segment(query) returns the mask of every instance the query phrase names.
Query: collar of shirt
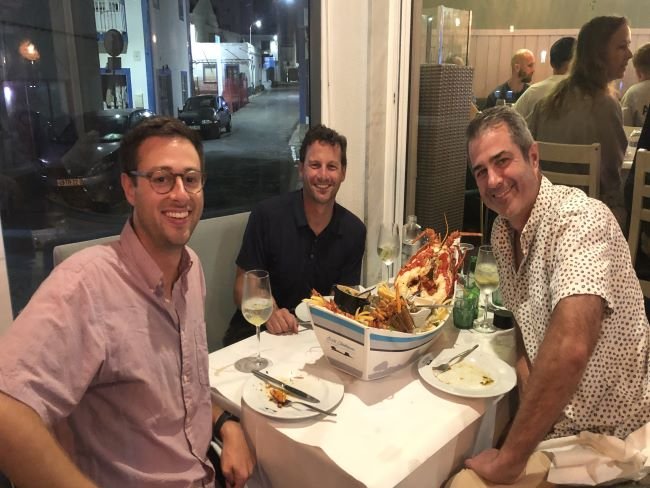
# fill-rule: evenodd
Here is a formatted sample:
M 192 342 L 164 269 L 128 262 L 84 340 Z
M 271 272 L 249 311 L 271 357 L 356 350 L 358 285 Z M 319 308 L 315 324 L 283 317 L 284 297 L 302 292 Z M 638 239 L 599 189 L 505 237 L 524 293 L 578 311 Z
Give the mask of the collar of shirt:
M 295 197 L 292 202 L 293 212 L 295 221 L 297 227 L 309 227 L 304 209 L 303 196 L 302 190 L 295 191 Z M 332 232 L 338 235 L 342 234 L 340 222 L 340 215 L 339 204 L 335 202 L 334 205 L 332 217 L 329 223 L 322 233 L 323 234 Z
M 163 284 L 163 273 L 141 243 L 133 227 L 131 217 L 124 226 L 119 239 L 126 244 L 121 246 L 122 251 L 132 267 L 141 275 L 148 289 L 158 296 L 162 297 L 164 293 Z M 177 283 L 185 284 L 186 277 L 193 264 L 187 249 L 184 248 L 182 254 L 179 266 L 179 277 Z
M 520 239 L 522 258 L 522 263 L 526 260 L 538 229 L 549 204 L 550 200 L 543 198 L 553 185 L 546 177 L 542 176 L 542 179 L 539 191 L 529 218 L 524 227 Z M 495 224 L 493 235 L 496 244 L 503 243 L 507 240 L 509 244 L 514 245 L 515 233 L 509 222 L 504 218 L 499 216 Z M 511 260 L 510 264 L 516 272 L 514 261 L 514 253 L 507 257 Z M 495 246 L 500 249 L 505 249 L 502 245 Z

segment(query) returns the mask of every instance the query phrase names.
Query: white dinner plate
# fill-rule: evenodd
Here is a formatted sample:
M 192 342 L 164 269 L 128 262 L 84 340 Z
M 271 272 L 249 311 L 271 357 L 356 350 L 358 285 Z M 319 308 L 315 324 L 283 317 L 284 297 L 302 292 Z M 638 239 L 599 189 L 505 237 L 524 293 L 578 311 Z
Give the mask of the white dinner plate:
M 271 376 L 299 389 L 321 401 L 313 405 L 327 411 L 334 409 L 342 400 L 344 393 L 343 385 L 331 382 L 307 373 L 299 368 L 286 365 L 278 365 L 260 370 Z M 301 405 L 295 404 L 288 406 L 280 407 L 271 399 L 269 391 L 271 386 L 252 375 L 244 385 L 242 397 L 249 406 L 258 412 L 273 418 L 284 419 L 302 419 L 314 417 L 322 414 Z M 287 399 L 303 401 L 299 398 L 289 395 Z
M 307 302 L 302 301 L 295 307 L 295 314 L 298 319 L 303 322 L 311 322 L 312 320 L 310 311 Z
M 428 353 L 421 358 L 418 363 L 418 371 L 423 381 L 437 389 L 455 395 L 465 397 L 491 397 L 501 395 L 511 390 L 516 384 L 516 377 L 514 368 L 492 354 L 483 353 L 479 350 L 474 351 L 453 368 L 453 373 L 442 376 L 447 381 L 442 381 L 439 377 L 441 373 L 432 369 L 433 366 L 444 363 L 450 358 L 462 351 L 462 349 L 445 349 L 438 354 Z M 477 373 L 484 373 L 494 381 L 487 385 L 481 385 Z

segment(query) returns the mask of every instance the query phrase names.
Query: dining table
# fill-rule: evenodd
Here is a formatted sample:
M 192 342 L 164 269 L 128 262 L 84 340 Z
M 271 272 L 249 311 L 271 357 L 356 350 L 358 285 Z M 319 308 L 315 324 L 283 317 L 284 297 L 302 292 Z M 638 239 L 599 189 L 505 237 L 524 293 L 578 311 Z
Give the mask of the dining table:
M 247 487 L 387 487 L 438 487 L 461 468 L 465 459 L 495 444 L 513 416 L 516 391 L 489 398 L 470 398 L 443 392 L 422 380 L 415 362 L 383 378 L 365 382 L 329 365 L 312 328 L 300 325 L 298 333 L 287 335 L 261 334 L 261 354 L 272 363 L 272 367 L 287 366 L 343 387 L 342 399 L 333 411 L 337 416 L 318 415 L 303 419 L 282 419 L 260 413 L 242 400 L 242 393 L 254 375 L 238 371 L 235 367 L 236 360 L 257 354 L 257 340 L 254 336 L 209 354 L 209 378 L 215 400 L 222 407 L 240 416 L 242 426 L 258 463 Z M 449 319 L 427 349 L 433 357 L 448 349 L 460 352 L 475 344 L 485 353 L 496 356 L 512 367 L 515 360 L 514 332 L 510 330 L 489 334 L 456 329 Z

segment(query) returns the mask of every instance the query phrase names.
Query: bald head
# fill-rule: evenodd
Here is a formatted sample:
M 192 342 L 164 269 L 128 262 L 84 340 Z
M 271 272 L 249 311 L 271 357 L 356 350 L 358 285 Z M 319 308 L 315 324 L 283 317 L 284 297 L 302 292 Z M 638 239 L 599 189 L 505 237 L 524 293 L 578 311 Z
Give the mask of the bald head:
M 529 83 L 532 79 L 535 69 L 535 58 L 533 53 L 527 49 L 521 49 L 516 51 L 511 60 L 512 76 L 513 78 L 517 77 L 522 83 Z

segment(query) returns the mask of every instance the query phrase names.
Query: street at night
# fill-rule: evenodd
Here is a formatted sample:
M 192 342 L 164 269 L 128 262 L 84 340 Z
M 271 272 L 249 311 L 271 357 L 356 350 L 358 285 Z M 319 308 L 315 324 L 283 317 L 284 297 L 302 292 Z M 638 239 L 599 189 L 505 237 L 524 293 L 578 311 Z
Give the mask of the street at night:
M 297 156 L 300 141 L 298 119 L 298 87 L 268 89 L 250 98 L 249 103 L 232 115 L 232 133 L 222 132 L 220 139 L 204 140 L 207 181 L 204 191 L 205 201 L 204 218 L 219 216 L 249 210 L 261 199 L 297 188 L 297 169 L 293 159 L 291 145 L 296 145 L 294 151 Z M 69 242 L 92 239 L 102 236 L 119 234 L 129 212 L 126 204 L 115 207 L 112 212 L 98 213 L 65 205 L 55 198 L 42 203 L 32 202 L 40 211 L 27 211 L 4 230 L 9 277 L 12 283 L 12 299 L 14 310 L 19 311 L 52 267 L 52 250 L 54 246 Z

